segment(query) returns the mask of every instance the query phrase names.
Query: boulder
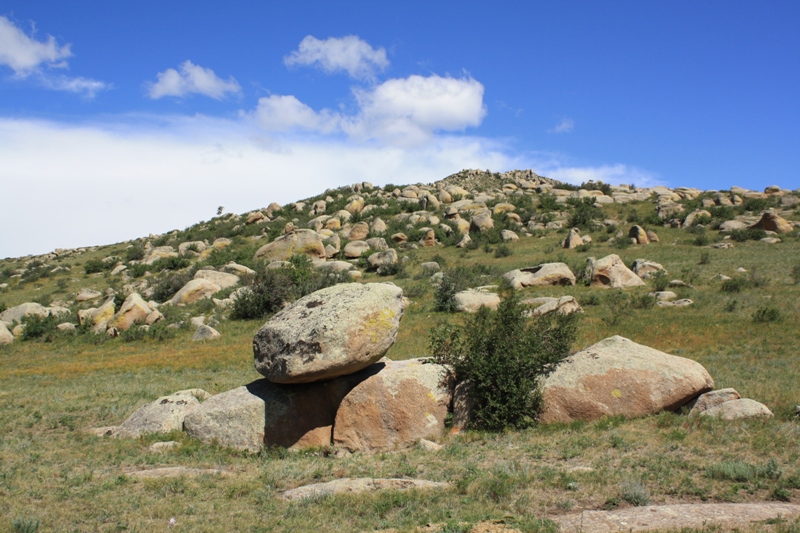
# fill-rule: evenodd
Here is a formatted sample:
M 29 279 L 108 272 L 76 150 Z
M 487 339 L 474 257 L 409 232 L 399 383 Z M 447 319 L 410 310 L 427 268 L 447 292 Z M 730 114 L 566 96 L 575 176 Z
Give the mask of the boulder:
M 359 257 L 366 252 L 370 251 L 370 247 L 365 241 L 359 240 L 353 240 L 346 244 L 343 251 L 346 258 L 354 259 Z
M 369 234 L 369 225 L 365 222 L 359 222 L 354 224 L 350 231 L 349 240 L 353 241 L 360 240 L 366 240 Z
M 519 240 L 519 236 L 514 231 L 503 229 L 501 232 L 501 237 L 504 242 L 514 242 Z
M 695 415 L 728 401 L 737 400 L 741 398 L 740 394 L 734 388 L 724 388 L 726 389 L 714 390 L 701 395 L 695 400 L 686 405 L 689 410 L 689 415 Z
M 470 225 L 470 231 L 474 231 L 483 232 L 493 228 L 494 226 L 494 222 L 492 218 L 491 214 L 488 210 L 486 211 L 477 213 L 471 218 Z
M 107 324 L 115 315 L 115 299 L 112 294 L 99 308 L 93 309 L 87 309 L 85 313 L 78 312 L 79 323 L 82 324 L 87 320 L 90 325 L 94 326 L 94 332 L 100 332 L 105 331 Z
M 478 311 L 482 307 L 487 307 L 494 310 L 498 308 L 501 300 L 498 294 L 484 290 L 474 289 L 468 289 L 454 294 L 455 305 L 456 311 L 473 313 Z
M 255 369 L 274 383 L 305 383 L 347 375 L 367 367 L 382 357 L 394 343 L 403 313 L 402 289 L 393 285 L 376 283 L 368 284 L 351 283 L 335 285 L 315 292 L 296 301 L 271 318 L 256 334 L 253 342 Z
M 212 295 L 221 290 L 221 287 L 205 279 L 193 279 L 178 291 L 169 302 L 174 305 L 181 304 L 187 304 L 194 303 L 202 299 L 211 297 Z
M 192 436 L 206 443 L 216 442 L 223 446 L 242 450 L 257 451 L 265 445 L 295 448 L 329 446 L 332 438 L 332 428 L 338 407 L 345 395 L 359 382 L 376 370 L 367 369 L 356 374 L 322 382 L 296 385 L 284 385 L 273 383 L 266 379 L 261 379 L 244 386 L 217 395 L 204 402 L 185 419 L 185 430 Z
M 395 265 L 398 261 L 397 251 L 393 249 L 388 249 L 384 251 L 371 254 L 367 259 L 370 269 L 377 269 L 384 266 Z
M 386 490 L 395 491 L 422 490 L 444 490 L 448 488 L 448 483 L 430 481 L 417 479 L 399 478 L 380 479 L 370 478 L 340 478 L 328 482 L 311 484 L 288 490 L 280 494 L 281 498 L 289 501 L 296 500 L 314 499 L 341 494 L 352 494 L 373 493 Z
M 177 253 L 172 246 L 160 246 L 151 248 L 142 262 L 147 265 L 150 265 L 154 263 L 158 260 L 164 258 L 174 257 L 178 257 L 178 253 Z
M 598 260 L 591 258 L 588 259 L 588 266 L 587 270 L 590 270 L 591 286 L 609 288 L 625 288 L 645 285 L 644 281 L 627 267 L 615 253 Z
M 748 227 L 746 223 L 738 220 L 727 220 L 729 221 L 722 222 L 719 227 L 719 232 L 727 232 L 744 229 Z
M 212 340 L 221 337 L 221 335 L 219 332 L 209 325 L 202 324 L 197 327 L 195 332 L 192 337 L 192 341 L 201 341 Z
M 61 331 L 66 332 L 74 331 L 77 329 L 75 324 L 70 322 L 64 322 L 57 325 L 56 328 Z M 2 341 L 0 341 L 1 345 Z
M 660 241 L 658 236 L 655 232 L 651 230 L 646 230 L 646 235 L 648 239 L 651 243 L 659 243 Z
M 635 244 L 644 245 L 649 244 L 650 240 L 648 236 L 646 231 L 640 225 L 635 225 L 630 228 L 628 236 L 632 239 Z
M 201 279 L 209 281 L 223 289 L 235 286 L 240 282 L 239 276 L 230 273 L 214 271 L 215 270 L 198 270 L 194 276 L 194 280 Z
M 308 229 L 299 229 L 277 238 L 272 242 L 261 247 L 255 254 L 254 259 L 262 259 L 266 261 L 271 261 L 278 260 L 283 261 L 287 260 L 294 255 L 305 255 L 312 259 L 322 259 L 326 258 L 324 246 L 318 234 L 312 230 Z
M 556 312 L 563 314 L 570 314 L 576 312 L 583 312 L 582 308 L 574 297 L 567 295 L 559 298 L 545 297 L 527 299 L 522 302 L 533 307 L 530 314 L 534 317 L 544 315 L 549 313 Z
M 364 210 L 365 203 L 364 198 L 360 196 L 354 196 L 350 201 L 345 207 L 344 210 L 351 214 L 359 213 Z
M 645 259 L 636 259 L 632 266 L 632 272 L 634 273 L 642 279 L 647 279 L 657 272 L 663 272 L 666 274 L 667 272 L 661 264 Z
M 182 430 L 185 416 L 200 404 L 199 399 L 205 399 L 211 396 L 203 389 L 190 389 L 176 392 L 170 395 L 161 397 L 136 411 L 113 432 L 113 436 L 120 437 L 137 438 L 148 433 L 165 433 Z
M 688 306 L 693 304 L 693 300 L 689 299 L 678 299 L 680 300 L 668 301 L 657 301 L 656 304 L 659 307 L 683 307 Z
M 372 227 L 371 229 L 374 234 L 382 234 L 386 231 L 387 227 L 386 223 L 380 218 L 376 218 L 372 223 Z
M 343 399 L 336 415 L 333 433 L 334 444 L 350 451 L 372 452 L 411 447 L 420 439 L 425 438 L 436 440 L 443 434 L 452 392 L 447 370 L 444 366 L 430 363 L 422 359 L 411 359 L 402 361 L 386 361 L 375 365 L 383 367 L 355 386 Z
M 124 331 L 130 328 L 134 324 L 138 322 L 144 322 L 146 318 L 152 311 L 147 304 L 138 293 L 131 293 L 123 302 L 119 310 L 108 322 L 108 327 L 112 327 L 116 328 L 120 331 Z
M 4 323 L 0 323 L 0 345 L 5 345 L 12 344 L 14 340 L 14 336 L 7 328 Z
M 8 323 L 21 322 L 23 317 L 35 315 L 42 317 L 46 317 L 50 315 L 49 309 L 37 303 L 29 302 L 7 309 L 0 314 L 0 321 L 6 322 Z
M 432 247 L 436 246 L 437 242 L 435 232 L 431 229 L 426 232 L 424 236 L 421 240 L 421 245 L 424 247 Z
M 567 237 L 562 242 L 562 247 L 566 249 L 571 249 L 575 248 L 584 244 L 582 239 L 578 228 L 572 228 L 569 233 Z
M 76 302 L 80 302 L 94 300 L 102 297 L 102 293 L 98 291 L 92 289 L 86 288 L 82 288 L 78 293 L 75 298 Z
M 761 219 L 755 224 L 749 227 L 752 229 L 761 229 L 767 231 L 772 231 L 779 234 L 789 233 L 793 231 L 794 227 L 787 221 L 778 215 L 770 211 L 768 211 L 763 213 Z
M 247 267 L 231 261 L 222 267 L 223 270 L 237 275 L 238 276 L 249 275 L 253 275 L 256 273 L 254 270 Z
M 575 285 L 576 281 L 575 276 L 567 265 L 563 263 L 546 263 L 534 267 L 530 267 L 511 271 L 506 273 L 503 277 L 510 283 L 513 288 L 518 290 L 530 286 L 561 285 Z
M 367 239 L 365 242 L 370 246 L 370 248 L 376 251 L 384 251 L 389 249 L 389 246 L 384 238 L 376 237 Z
M 180 255 L 186 255 L 190 248 L 192 248 L 197 252 L 203 252 L 208 246 L 202 241 L 190 241 L 181 243 L 178 247 L 178 251 Z
M 692 360 L 667 354 L 619 336 L 613 336 L 565 359 L 543 383 L 543 407 L 539 418 L 543 423 L 568 422 L 579 420 L 593 420 L 609 415 L 622 415 L 628 417 L 639 417 L 666 411 L 675 411 L 699 395 L 713 389 L 713 380 L 703 366 Z
M 772 418 L 773 414 L 769 408 L 762 404 L 752 399 L 736 399 L 734 400 L 726 401 L 699 413 L 700 416 L 706 416 L 714 418 L 719 418 L 723 420 L 732 420 L 754 418 Z
M 687 215 L 682 225 L 683 228 L 688 228 L 695 224 L 697 218 L 701 217 L 710 219 L 712 215 L 709 211 L 705 210 L 696 210 Z
M 472 240 L 469 234 L 465 233 L 462 237 L 461 239 L 456 245 L 457 248 L 466 248 Z

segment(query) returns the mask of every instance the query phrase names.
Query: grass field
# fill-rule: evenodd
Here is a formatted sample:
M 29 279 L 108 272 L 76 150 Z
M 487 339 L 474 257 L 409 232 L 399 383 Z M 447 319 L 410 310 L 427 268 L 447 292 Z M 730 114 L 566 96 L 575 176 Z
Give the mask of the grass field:
M 392 281 L 405 288 L 411 299 L 389 358 L 402 359 L 426 355 L 430 326 L 463 317 L 434 311 L 433 290 L 418 265 L 438 255 L 445 266 L 487 264 L 499 274 L 515 268 L 562 260 L 578 271 L 590 256 L 619 255 L 628 264 L 640 256 L 663 264 L 673 278 L 693 284 L 675 292 L 696 302 L 687 308 L 636 308 L 632 302 L 653 287 L 630 289 L 628 303 L 615 300 L 615 292 L 583 286 L 525 289 L 524 296 L 572 294 L 585 305 L 575 351 L 613 334 L 703 363 L 719 388 L 730 387 L 771 407 L 775 419 L 732 422 L 692 419 L 669 413 L 637 420 L 611 418 L 591 423 L 543 426 L 520 432 L 494 433 L 468 432 L 441 439 L 446 448 L 436 453 L 413 449 L 375 455 L 338 456 L 325 450 L 297 453 L 275 449 L 252 455 L 206 445 L 180 434 L 151 436 L 137 440 L 99 438 L 82 429 L 118 424 L 137 408 L 175 390 L 199 387 L 216 394 L 259 378 L 252 365 L 252 338 L 262 321 L 221 321 L 222 339 L 204 343 L 190 343 L 192 331 L 182 328 L 173 339 L 130 341 L 63 334 L 50 342 L 18 342 L 0 349 L 0 531 L 43 531 L 161 531 L 174 516 L 179 531 L 364 531 L 389 528 L 406 530 L 429 523 L 442 523 L 445 531 L 464 531 L 458 524 L 498 518 L 523 531 L 553 530 L 543 518 L 582 509 L 601 509 L 653 503 L 780 501 L 800 502 L 800 423 L 794 409 L 800 402 L 800 285 L 793 284 L 792 269 L 800 263 L 800 239 L 791 236 L 774 245 L 753 241 L 737 243 L 733 249 L 711 249 L 692 245 L 695 236 L 683 230 L 659 228 L 660 244 L 619 248 L 599 243 L 582 252 L 557 248 L 564 233 L 524 238 L 508 245 L 513 254 L 499 258 L 481 248 L 465 252 L 451 247 L 411 251 L 407 274 L 399 279 L 366 274 L 365 281 Z M 360 497 L 336 497 L 291 504 L 275 497 L 281 490 L 338 477 L 419 477 L 452 483 L 451 489 L 430 493 L 384 493 Z M 9 307 L 44 295 L 46 299 L 67 298 L 81 287 L 105 288 L 111 280 L 103 275 L 83 275 L 79 262 L 124 251 L 122 244 L 70 260 L 73 270 L 0 293 L 0 300 Z M 127 475 L 130 471 L 164 465 L 224 469 L 231 474 L 138 481 Z M 734 293 L 723 292 L 717 274 L 734 276 L 740 266 L 759 283 Z M 172 439 L 183 443 L 178 450 L 154 454 L 146 449 L 153 442 Z M 753 314 L 764 307 L 778 309 L 778 320 L 758 323 Z

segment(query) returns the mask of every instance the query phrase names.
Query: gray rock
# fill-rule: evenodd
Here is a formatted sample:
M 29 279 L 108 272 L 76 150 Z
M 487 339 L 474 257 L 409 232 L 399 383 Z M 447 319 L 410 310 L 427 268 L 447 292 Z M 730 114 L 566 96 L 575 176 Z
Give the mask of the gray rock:
M 740 394 L 734 388 L 725 388 L 727 389 L 714 390 L 701 395 L 686 406 L 689 410 L 689 415 L 695 415 L 728 401 L 737 400 L 741 398 Z
M 371 247 L 364 241 L 358 240 L 354 240 L 347 243 L 344 248 L 343 252 L 346 258 L 354 259 L 359 258 L 363 254 L 369 251 Z
M 23 317 L 27 316 L 36 315 L 42 317 L 46 317 L 50 315 L 50 310 L 40 304 L 29 302 L 4 310 L 0 315 L 0 321 L 11 323 L 17 322 L 21 322 Z
M 210 270 L 200 270 L 195 273 L 194 279 L 204 279 L 218 286 L 222 289 L 224 289 L 235 286 L 240 282 L 239 276 L 229 273 Z
M 482 307 L 487 307 L 491 309 L 497 309 L 501 300 L 498 294 L 484 290 L 472 289 L 458 292 L 454 296 L 456 311 L 463 312 L 475 313 Z
M 503 276 L 511 285 L 515 289 L 520 289 L 530 286 L 561 285 L 575 285 L 576 280 L 574 275 L 568 266 L 563 263 L 546 263 L 537 266 L 515 270 L 508 272 Z
M 300 500 L 340 494 L 351 494 L 372 493 L 384 490 L 398 491 L 417 490 L 443 490 L 450 486 L 446 483 L 404 478 L 394 478 L 386 479 L 364 478 L 355 479 L 351 478 L 343 478 L 324 483 L 319 483 L 303 486 L 283 492 L 281 498 L 287 500 Z
M 201 404 L 197 398 L 204 399 L 211 396 L 201 389 L 190 389 L 176 392 L 170 395 L 161 397 L 137 410 L 114 431 L 113 435 L 117 437 L 137 438 L 148 433 L 165 433 L 182 430 L 185 415 Z
M 658 272 L 663 272 L 666 274 L 667 272 L 661 264 L 645 259 L 636 259 L 633 264 L 631 270 L 642 279 L 647 279 L 654 274 Z
M 588 264 L 587 268 L 590 272 L 591 286 L 609 288 L 626 288 L 645 285 L 644 281 L 627 267 L 615 253 L 598 260 L 591 258 L 587 259 Z
M 736 399 L 724 402 L 699 413 L 700 416 L 707 416 L 724 420 L 732 420 L 754 418 L 772 418 L 773 414 L 766 406 L 752 399 Z
M 174 441 L 167 441 L 163 442 L 157 442 L 152 444 L 148 447 L 148 451 L 157 453 L 164 452 L 175 449 L 179 448 L 181 446 L 180 442 Z
M 371 254 L 367 259 L 368 264 L 371 269 L 377 269 L 381 267 L 393 265 L 398 262 L 398 256 L 396 250 L 391 248 L 384 251 Z
M 7 328 L 4 323 L 0 323 L 0 345 L 8 345 L 13 343 L 14 339 L 13 335 Z
M 220 333 L 209 325 L 200 325 L 195 332 L 192 337 L 192 341 L 203 341 L 212 340 L 221 337 Z
M 394 343 L 403 311 L 401 289 L 391 284 L 368 284 L 348 283 L 325 288 L 300 299 L 285 308 L 266 323 L 257 333 L 253 341 L 256 370 L 272 381 L 279 383 L 306 383 L 349 374 L 365 368 L 380 359 Z
M 102 293 L 98 291 L 92 289 L 86 288 L 82 288 L 76 296 L 75 299 L 78 302 L 88 301 L 97 299 L 102 297 Z

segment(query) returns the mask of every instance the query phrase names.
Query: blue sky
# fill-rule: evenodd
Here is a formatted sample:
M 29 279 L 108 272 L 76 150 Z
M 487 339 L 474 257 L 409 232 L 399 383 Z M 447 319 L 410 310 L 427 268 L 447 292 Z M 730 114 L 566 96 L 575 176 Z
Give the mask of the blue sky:
M 366 180 L 377 184 L 429 182 L 465 168 L 532 168 L 540 174 L 575 182 L 597 178 L 614 183 L 658 184 L 720 189 L 736 185 L 757 189 L 773 184 L 797 189 L 800 181 L 800 2 L 502 2 L 289 2 L 9 1 L 0 4 L 0 191 L 0 257 L 46 252 L 57 247 L 103 244 L 184 227 L 213 215 L 220 204 L 233 213 L 296 200 L 335 186 Z

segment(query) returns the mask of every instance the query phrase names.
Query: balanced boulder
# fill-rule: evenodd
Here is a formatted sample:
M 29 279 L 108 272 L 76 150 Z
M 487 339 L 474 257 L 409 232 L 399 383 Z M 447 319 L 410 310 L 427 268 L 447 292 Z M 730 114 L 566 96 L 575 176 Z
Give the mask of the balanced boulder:
M 543 408 L 539 419 L 545 423 L 598 419 L 607 415 L 622 415 L 628 417 L 640 417 L 664 411 L 675 411 L 699 395 L 713 389 L 713 380 L 703 366 L 692 360 L 667 354 L 619 336 L 613 336 L 567 358 L 543 382 Z
M 767 231 L 772 231 L 780 234 L 793 232 L 794 228 L 791 223 L 790 223 L 778 215 L 770 211 L 768 211 L 763 213 L 761 219 L 755 224 L 749 227 L 752 229 L 761 229 Z
M 575 285 L 576 281 L 575 276 L 567 265 L 563 263 L 546 263 L 540 265 L 511 271 L 506 273 L 503 277 L 510 283 L 513 288 L 518 290 L 530 286 L 561 285 Z
M 332 378 L 353 373 L 370 365 L 382 357 L 394 343 L 403 313 L 402 289 L 390 284 L 366 284 L 350 283 L 335 285 L 315 292 L 296 301 L 271 318 L 256 334 L 253 343 L 256 369 L 271 381 L 278 383 L 305 383 Z
M 375 452 L 413 446 L 420 438 L 439 438 L 445 430 L 445 421 L 452 394 L 447 369 L 441 365 L 428 363 L 422 358 L 400 361 L 385 360 L 375 365 L 381 369 L 355 386 L 343 399 L 336 415 L 333 433 L 333 443 L 350 451 Z
M 590 272 L 591 286 L 610 288 L 625 288 L 645 285 L 644 281 L 627 267 L 615 253 L 598 260 L 591 258 L 588 259 L 588 269 Z

